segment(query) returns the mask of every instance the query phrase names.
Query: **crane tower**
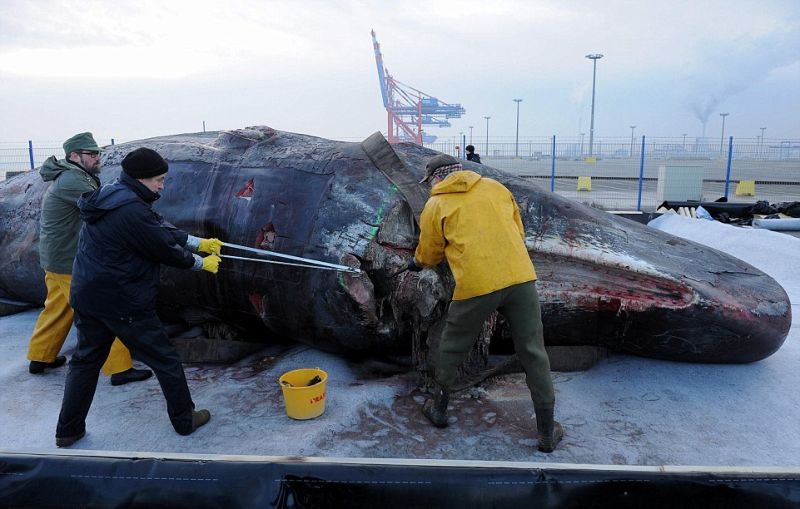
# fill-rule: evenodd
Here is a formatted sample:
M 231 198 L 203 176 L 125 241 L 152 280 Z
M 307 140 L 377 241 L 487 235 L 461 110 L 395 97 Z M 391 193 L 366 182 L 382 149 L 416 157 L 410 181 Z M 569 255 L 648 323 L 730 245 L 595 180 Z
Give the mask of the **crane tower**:
M 434 125 L 438 127 L 447 127 L 451 125 L 448 119 L 453 118 L 459 118 L 465 113 L 465 109 L 459 104 L 449 104 L 442 101 L 413 87 L 403 84 L 392 77 L 384 65 L 379 43 L 377 41 L 375 31 L 371 31 L 383 103 L 388 113 L 388 141 L 393 144 L 403 141 L 409 141 L 421 145 L 425 142 L 432 143 L 437 137 L 426 134 L 423 130 L 423 125 Z

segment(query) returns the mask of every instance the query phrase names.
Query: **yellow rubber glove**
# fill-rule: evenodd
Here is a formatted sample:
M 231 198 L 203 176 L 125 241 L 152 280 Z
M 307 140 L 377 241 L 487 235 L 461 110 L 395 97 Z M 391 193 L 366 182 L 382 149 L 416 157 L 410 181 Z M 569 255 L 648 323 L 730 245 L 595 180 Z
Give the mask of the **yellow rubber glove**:
M 212 254 L 203 258 L 203 264 L 202 269 L 205 271 L 216 274 L 218 272 L 218 268 L 221 261 L 221 258 L 215 254 Z
M 199 242 L 198 251 L 203 253 L 212 254 L 210 253 L 219 254 L 224 243 L 218 239 L 214 238 L 204 239 L 201 238 Z

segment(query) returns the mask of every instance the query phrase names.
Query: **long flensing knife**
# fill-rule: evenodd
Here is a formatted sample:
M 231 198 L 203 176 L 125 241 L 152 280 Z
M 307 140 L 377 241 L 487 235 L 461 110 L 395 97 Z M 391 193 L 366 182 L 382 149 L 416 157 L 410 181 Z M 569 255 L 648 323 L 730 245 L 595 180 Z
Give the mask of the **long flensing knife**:
M 342 268 L 317 265 L 305 264 L 262 259 L 219 254 L 220 258 L 257 262 L 303 268 L 336 271 L 352 273 L 360 273 L 362 272 L 358 269 L 347 267 Z
M 352 273 L 361 273 L 360 269 L 352 267 L 336 264 L 295 256 L 246 246 L 225 242 L 222 245 L 232 248 L 252 252 L 266 256 L 270 256 L 302 262 L 304 264 L 292 264 L 290 265 L 301 267 L 334 270 Z M 273 261 L 250 258 L 239 257 L 228 255 L 219 255 L 223 258 L 229 258 L 243 260 L 286 265 L 291 264 Z

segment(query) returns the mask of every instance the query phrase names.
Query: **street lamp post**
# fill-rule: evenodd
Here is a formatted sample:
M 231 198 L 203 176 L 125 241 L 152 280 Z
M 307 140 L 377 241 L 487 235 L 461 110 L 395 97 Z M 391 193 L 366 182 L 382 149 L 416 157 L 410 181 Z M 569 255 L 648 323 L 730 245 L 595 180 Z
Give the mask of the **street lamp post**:
M 760 127 L 761 133 L 760 141 L 760 145 L 759 154 L 762 155 L 763 153 L 764 136 L 764 132 L 766 129 L 766 127 Z
M 593 78 L 592 93 L 591 114 L 589 146 L 589 156 L 592 156 L 593 152 L 593 145 L 594 123 L 595 101 L 596 70 L 596 63 L 598 59 L 603 58 L 603 54 L 590 54 L 585 57 L 593 61 Z
M 685 152 L 685 150 L 686 139 L 687 133 L 684 133 L 682 134 L 683 138 L 682 148 Z
M 470 144 L 472 144 L 473 140 L 473 126 L 468 126 L 470 131 Z
M 518 135 L 519 131 L 519 104 L 523 99 L 512 99 L 516 104 L 516 128 L 515 151 L 515 159 L 519 158 L 518 157 L 518 147 L 519 139 Z
M 486 140 L 485 157 L 488 157 L 489 131 L 489 122 L 490 116 L 484 116 L 483 118 L 487 119 L 486 120 Z
M 724 138 L 725 124 L 725 120 L 729 113 L 719 113 L 722 118 L 721 138 L 720 147 L 720 154 L 724 153 Z
M 631 140 L 630 157 L 628 158 L 632 158 L 633 156 L 635 139 L 634 136 L 634 131 L 636 127 L 635 125 L 630 125 L 632 126 L 629 126 L 631 130 Z
M 584 153 L 583 149 L 584 139 L 585 133 L 581 132 L 583 133 L 580 133 L 581 140 L 580 143 L 580 155 L 582 159 L 583 157 L 583 153 Z

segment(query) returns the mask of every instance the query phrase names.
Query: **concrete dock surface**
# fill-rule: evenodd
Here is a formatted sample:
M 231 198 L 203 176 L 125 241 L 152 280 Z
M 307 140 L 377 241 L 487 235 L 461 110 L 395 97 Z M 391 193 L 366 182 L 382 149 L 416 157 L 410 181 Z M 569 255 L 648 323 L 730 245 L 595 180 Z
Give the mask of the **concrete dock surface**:
M 244 455 L 478 460 L 649 466 L 684 465 L 759 467 L 800 467 L 800 321 L 800 276 L 796 268 L 800 239 L 771 231 L 735 227 L 677 216 L 662 216 L 655 227 L 737 256 L 774 277 L 789 293 L 795 318 L 788 338 L 777 352 L 763 361 L 742 365 L 687 364 L 612 354 L 587 371 L 553 373 L 557 399 L 556 418 L 564 425 L 566 437 L 552 455 L 537 452 L 533 408 L 521 373 L 495 377 L 472 389 L 455 394 L 450 405 L 450 426 L 444 430 L 432 427 L 419 412 L 425 399 L 404 367 L 383 362 L 354 361 L 300 346 L 287 349 L 267 348 L 230 365 L 185 365 L 187 378 L 196 407 L 210 409 L 212 421 L 187 438 L 174 433 L 167 417 L 165 402 L 155 378 L 114 388 L 102 375 L 88 419 L 86 436 L 71 448 L 81 450 Z M 67 367 L 50 370 L 44 375 L 29 375 L 26 354 L 29 338 L 40 309 L 0 318 L 0 451 L 56 452 L 54 436 Z M 285 415 L 278 377 L 288 370 L 316 366 L 328 372 L 325 414 L 315 419 L 296 422 Z M 70 357 L 76 342 L 74 327 L 62 353 Z

